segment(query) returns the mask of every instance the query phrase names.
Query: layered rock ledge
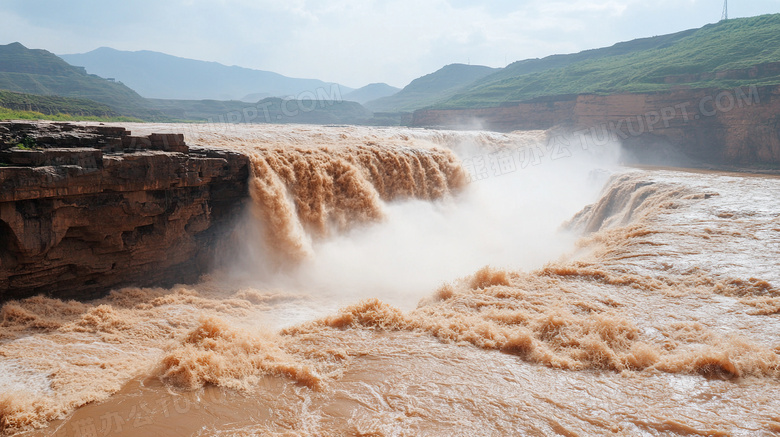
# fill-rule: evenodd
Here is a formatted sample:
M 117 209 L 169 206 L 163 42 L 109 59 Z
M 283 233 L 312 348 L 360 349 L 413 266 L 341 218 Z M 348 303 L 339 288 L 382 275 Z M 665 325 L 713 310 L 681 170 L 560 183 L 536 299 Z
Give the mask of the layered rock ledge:
M 499 107 L 468 109 L 419 110 L 414 113 L 411 125 L 422 127 L 457 128 L 475 126 L 498 131 L 545 129 L 561 126 L 570 132 L 560 138 L 562 144 L 570 143 L 575 148 L 579 137 L 588 136 L 594 138 L 596 143 L 608 138 L 621 142 L 626 149 L 632 152 L 639 163 L 699 167 L 754 169 L 780 169 L 780 85 L 737 87 L 730 89 L 679 89 L 649 93 L 629 93 L 606 95 L 586 94 L 560 96 L 508 103 Z
M 156 134 L 135 137 L 123 127 L 74 125 L 65 123 L 23 122 L 0 122 L 0 301 L 42 293 L 60 298 L 92 298 L 120 286 L 165 286 L 196 281 L 210 267 L 217 244 L 229 229 L 231 222 L 247 197 L 248 158 L 242 154 L 214 148 L 187 146 L 181 134 Z

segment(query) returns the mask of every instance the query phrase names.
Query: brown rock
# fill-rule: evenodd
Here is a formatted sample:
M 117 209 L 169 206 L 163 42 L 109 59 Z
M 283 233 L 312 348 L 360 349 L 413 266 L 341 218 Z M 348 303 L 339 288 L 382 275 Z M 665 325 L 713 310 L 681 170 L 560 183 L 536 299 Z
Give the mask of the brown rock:
M 162 286 L 194 281 L 210 267 L 215 247 L 247 196 L 248 160 L 244 155 L 225 150 L 187 147 L 181 135 L 158 135 L 153 138 L 131 137 L 123 127 L 85 127 L 60 123 L 10 123 L 0 123 L 0 144 L 6 144 L 0 154 L 0 216 L 0 301 L 41 293 L 64 298 L 93 298 L 121 285 Z M 32 150 L 21 150 L 8 146 L 26 136 L 35 138 L 37 147 Z M 132 138 L 140 138 L 134 143 L 167 150 L 147 150 L 136 146 L 131 153 L 121 153 L 124 144 L 133 142 Z
M 627 149 L 650 156 L 654 153 L 647 151 L 660 145 L 668 145 L 693 162 L 754 168 L 777 167 L 780 163 L 780 85 L 729 89 L 682 89 L 652 93 L 631 93 L 608 95 L 583 94 L 540 99 L 490 108 L 451 110 L 419 110 L 414 113 L 411 125 L 452 128 L 473 125 L 475 121 L 488 129 L 500 131 L 548 129 L 554 126 L 565 126 L 573 132 L 605 132 L 615 139 L 620 140 Z M 763 68 L 771 69 L 778 66 L 770 65 Z

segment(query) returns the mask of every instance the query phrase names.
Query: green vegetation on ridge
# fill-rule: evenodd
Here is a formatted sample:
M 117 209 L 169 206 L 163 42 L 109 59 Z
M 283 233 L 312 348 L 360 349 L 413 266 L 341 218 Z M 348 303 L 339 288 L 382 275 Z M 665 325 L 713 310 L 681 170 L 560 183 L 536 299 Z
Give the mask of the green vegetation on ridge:
M 544 96 L 590 93 L 608 94 L 622 92 L 649 92 L 666 90 L 676 86 L 731 88 L 742 85 L 780 83 L 780 74 L 750 79 L 706 79 L 680 80 L 676 83 L 665 83 L 666 76 L 691 75 L 752 67 L 756 65 L 780 61 L 780 13 L 755 17 L 729 20 L 674 34 L 620 43 L 608 48 L 587 51 L 569 55 L 556 55 L 542 59 L 517 62 L 498 72 L 483 78 L 451 98 L 434 106 L 440 108 L 460 108 L 496 106 L 506 102 L 521 101 Z
M 402 124 L 403 113 L 425 108 L 468 108 L 497 106 L 530 99 L 588 93 L 603 94 L 664 91 L 676 87 L 702 88 L 713 87 L 728 89 L 738 86 L 780 84 L 780 13 L 725 21 L 672 34 L 639 39 L 579 53 L 518 61 L 501 70 L 477 65 L 452 64 L 414 80 L 402 90 L 388 96 L 394 89 L 384 84 L 373 84 L 354 92 L 354 100 L 370 99 L 369 95 L 386 95 L 365 104 L 367 108 L 380 114 L 375 117 L 361 105 L 330 91 L 332 100 L 286 100 L 272 98 L 253 103 L 231 100 L 175 100 L 145 99 L 123 84 L 89 74 L 82 68 L 72 66 L 48 51 L 27 49 L 17 42 L 0 47 L 0 91 L 0 106 L 0 118 L 45 118 L 59 120 L 93 119 L 97 120 L 200 121 L 345 124 Z
M 0 46 L 0 119 L 92 120 L 125 121 L 195 121 L 275 123 L 360 123 L 371 118 L 372 114 L 356 102 L 338 101 L 338 93 L 334 93 L 332 100 L 313 101 L 301 100 L 283 101 L 277 98 L 257 103 L 249 103 L 238 101 L 145 99 L 123 84 L 88 74 L 82 68 L 72 66 L 46 50 L 31 50 L 18 43 Z
M 454 95 L 459 91 L 478 80 L 496 71 L 496 69 L 484 66 L 459 64 L 450 64 L 430 74 L 421 77 L 414 80 L 400 91 L 390 96 L 374 100 L 364 104 L 369 109 L 376 112 L 394 112 L 413 111 L 439 102 Z
M 45 114 L 34 111 L 16 110 L 0 107 L 0 120 L 36 120 L 59 121 L 91 121 L 114 122 L 140 122 L 144 121 L 136 118 L 122 116 L 112 116 L 108 117 L 100 116 L 75 115 L 59 113 L 60 114 Z
M 109 106 L 85 99 L 79 99 L 48 95 L 43 96 L 0 90 L 0 120 L 7 119 L 70 121 L 111 121 L 120 122 L 143 121 L 137 118 L 122 116 L 113 111 Z
M 82 69 L 70 65 L 55 55 L 45 50 L 36 50 L 28 49 L 18 42 L 6 45 L 0 45 L 0 89 L 16 92 L 44 96 L 57 96 L 91 100 L 107 106 L 118 115 L 139 118 L 147 120 L 167 120 L 165 116 L 158 111 L 149 109 L 148 102 L 134 91 L 122 84 L 88 74 Z
M 108 106 L 88 99 L 79 99 L 48 95 L 36 95 L 0 90 L 0 107 L 13 110 L 32 112 L 36 112 L 47 115 L 68 114 L 72 116 L 113 117 L 119 115 Z
M 148 99 L 151 105 L 171 116 L 183 120 L 204 121 L 222 123 L 303 123 L 326 124 L 358 124 L 372 117 L 372 113 L 356 102 L 336 100 L 297 100 L 269 97 L 254 103 L 239 101 Z

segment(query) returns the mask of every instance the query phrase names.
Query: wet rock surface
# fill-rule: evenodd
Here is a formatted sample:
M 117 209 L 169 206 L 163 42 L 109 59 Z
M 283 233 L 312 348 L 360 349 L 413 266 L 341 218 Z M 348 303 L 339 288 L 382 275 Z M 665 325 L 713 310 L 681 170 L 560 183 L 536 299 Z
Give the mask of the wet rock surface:
M 222 149 L 188 146 L 181 134 L 156 134 L 135 137 L 125 128 L 37 122 L 1 122 L 0 127 L 0 301 L 42 293 L 61 298 L 89 298 L 98 296 L 120 285 L 163 286 L 194 281 L 210 267 L 218 242 L 247 196 L 248 158 L 241 154 Z

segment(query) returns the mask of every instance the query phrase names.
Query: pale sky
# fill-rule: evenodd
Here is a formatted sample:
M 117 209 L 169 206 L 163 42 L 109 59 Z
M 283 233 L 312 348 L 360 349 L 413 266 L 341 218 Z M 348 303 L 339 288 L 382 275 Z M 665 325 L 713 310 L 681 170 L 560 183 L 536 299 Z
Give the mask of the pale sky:
M 333 81 L 355 88 L 374 82 L 385 82 L 401 88 L 413 79 L 452 63 L 467 63 L 501 67 L 513 61 L 606 46 L 626 40 L 675 32 L 719 21 L 724 1 L 720 0 L 500 0 L 489 2 L 460 0 L 182 0 L 0 0 L 0 45 L 18 41 L 30 48 L 43 48 L 58 54 L 83 53 L 102 46 L 123 50 L 152 50 L 179 56 L 277 72 L 288 76 Z M 729 2 L 729 17 L 741 17 L 780 12 L 780 0 L 733 0 Z

